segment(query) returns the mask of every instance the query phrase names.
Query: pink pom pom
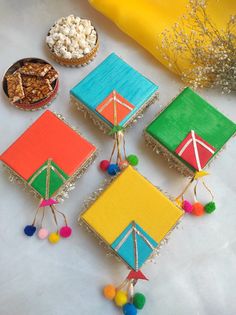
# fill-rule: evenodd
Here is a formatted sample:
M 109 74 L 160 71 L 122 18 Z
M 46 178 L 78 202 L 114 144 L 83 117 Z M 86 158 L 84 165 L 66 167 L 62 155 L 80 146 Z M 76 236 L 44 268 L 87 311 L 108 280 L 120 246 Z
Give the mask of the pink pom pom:
M 61 237 L 66 238 L 70 237 L 72 233 L 72 229 L 68 226 L 63 226 L 60 230 L 60 235 Z
M 189 201 L 185 200 L 184 200 L 182 204 L 182 208 L 185 212 L 190 213 L 193 211 L 193 206 Z
M 41 228 L 38 232 L 38 238 L 42 240 L 47 238 L 49 233 L 47 229 L 43 228 Z
M 107 160 L 102 160 L 100 163 L 100 169 L 105 172 L 108 168 L 110 164 L 111 163 Z

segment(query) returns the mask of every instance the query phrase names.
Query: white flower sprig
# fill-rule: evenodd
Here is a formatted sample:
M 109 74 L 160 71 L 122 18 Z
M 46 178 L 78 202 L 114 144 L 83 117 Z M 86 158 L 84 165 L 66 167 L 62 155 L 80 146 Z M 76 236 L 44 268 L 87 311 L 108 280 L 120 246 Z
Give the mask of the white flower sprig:
M 182 16 L 170 29 L 165 29 L 158 40 L 158 48 L 162 53 L 163 58 L 167 61 L 169 66 L 175 72 L 180 75 L 185 84 L 191 86 L 195 89 L 205 87 L 220 87 L 223 93 L 229 93 L 236 90 L 236 15 L 231 16 L 224 29 L 218 29 L 211 20 L 207 13 L 207 0 L 190 0 L 186 14 Z M 184 57 L 187 61 L 188 67 L 183 68 L 180 64 Z

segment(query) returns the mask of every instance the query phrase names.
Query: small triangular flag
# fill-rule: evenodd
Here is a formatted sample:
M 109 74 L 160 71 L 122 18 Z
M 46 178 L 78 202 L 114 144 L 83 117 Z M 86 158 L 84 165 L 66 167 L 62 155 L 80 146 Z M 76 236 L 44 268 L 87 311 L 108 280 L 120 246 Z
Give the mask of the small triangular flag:
M 49 206 L 56 204 L 57 204 L 59 203 L 55 200 L 51 198 L 49 199 L 45 199 L 41 202 L 40 207 L 44 207 Z
M 132 269 L 127 277 L 127 279 L 132 280 L 130 279 L 140 280 L 138 279 L 143 280 L 148 280 L 146 281 L 150 280 L 140 271 L 142 270 L 135 271 L 133 270 Z
M 194 176 L 194 179 L 198 179 L 207 175 L 209 175 L 209 173 L 205 171 L 201 170 L 202 171 L 197 171 Z

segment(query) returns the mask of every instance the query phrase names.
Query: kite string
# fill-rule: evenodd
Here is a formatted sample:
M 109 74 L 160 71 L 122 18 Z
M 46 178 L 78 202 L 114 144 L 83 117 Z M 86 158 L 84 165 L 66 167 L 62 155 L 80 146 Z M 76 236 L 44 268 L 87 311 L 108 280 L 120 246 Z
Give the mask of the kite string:
M 204 187 L 209 193 L 211 196 L 212 202 L 214 199 L 214 195 L 211 190 L 207 185 L 203 179 L 202 178 L 198 179 L 197 179 L 195 184 L 194 187 L 194 201 L 197 202 L 197 187 L 200 180 L 201 182 Z
M 176 200 L 180 199 L 181 198 L 183 202 L 184 196 L 184 195 L 189 188 L 193 182 L 195 178 L 196 177 L 192 177 L 191 179 L 182 191 L 175 199 Z
M 128 284 L 129 280 L 126 278 L 117 288 L 117 290 L 121 290 L 123 288 Z
M 122 161 L 121 148 L 120 149 L 121 145 L 121 140 L 123 136 L 123 133 L 120 131 L 118 131 L 117 134 L 117 163 Z
M 213 202 L 214 199 L 214 195 L 210 188 L 209 188 L 203 179 L 202 178 L 202 183 L 203 185 L 210 194 Z
M 50 205 L 50 208 L 52 212 L 54 220 L 55 223 L 57 228 L 57 233 L 59 231 L 57 219 L 55 211 L 52 205 Z
M 114 142 L 112 150 L 109 161 L 111 162 L 113 157 L 115 153 L 116 150 L 116 163 L 122 162 L 120 161 L 126 160 L 127 157 L 126 152 L 126 147 L 124 135 L 122 131 L 120 130 L 116 132 L 115 131 L 114 138 Z M 122 157 L 122 146 L 123 148 L 124 159 Z
M 111 162 L 114 154 L 115 152 L 116 147 L 117 143 L 116 138 L 116 133 L 115 136 L 113 147 L 109 161 Z
M 66 227 L 68 224 L 66 216 L 64 213 L 56 209 L 56 207 L 52 205 L 52 206 L 55 212 L 56 211 L 58 213 L 62 216 L 63 216 Z
M 41 219 L 41 223 L 40 224 L 41 228 L 42 228 L 45 215 L 45 207 L 43 207 L 43 210 Z
M 33 220 L 32 225 L 35 225 L 37 219 L 38 213 L 40 209 L 40 206 L 43 200 L 43 198 L 41 198 L 36 210 L 36 212 Z

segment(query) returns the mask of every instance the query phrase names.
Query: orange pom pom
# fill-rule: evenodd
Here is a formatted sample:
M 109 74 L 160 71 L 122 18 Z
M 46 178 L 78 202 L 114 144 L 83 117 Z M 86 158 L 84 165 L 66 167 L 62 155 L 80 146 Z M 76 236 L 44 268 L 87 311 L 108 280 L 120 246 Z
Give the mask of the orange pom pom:
M 106 299 L 111 300 L 113 300 L 115 298 L 116 292 L 116 288 L 112 285 L 108 285 L 104 287 L 103 292 L 104 295 Z
M 201 203 L 197 202 L 193 204 L 193 209 L 191 213 L 196 216 L 202 216 L 204 213 L 204 207 Z

